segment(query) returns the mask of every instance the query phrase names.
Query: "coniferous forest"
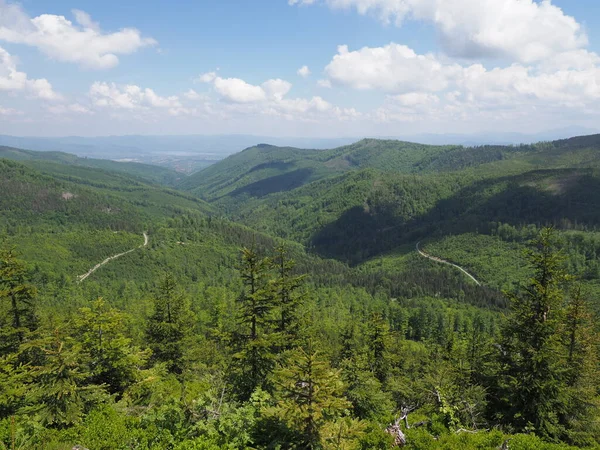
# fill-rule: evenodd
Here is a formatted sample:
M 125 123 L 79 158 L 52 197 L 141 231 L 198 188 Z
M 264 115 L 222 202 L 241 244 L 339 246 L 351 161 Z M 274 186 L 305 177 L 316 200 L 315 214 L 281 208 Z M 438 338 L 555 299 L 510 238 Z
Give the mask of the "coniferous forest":
M 599 135 L 524 146 L 427 146 L 396 141 L 365 140 L 349 146 L 319 151 L 259 145 L 245 150 L 188 177 L 167 169 L 131 163 L 91 161 L 62 154 L 0 148 L 0 374 L 0 449 L 387 449 L 549 449 L 600 447 L 600 261 Z

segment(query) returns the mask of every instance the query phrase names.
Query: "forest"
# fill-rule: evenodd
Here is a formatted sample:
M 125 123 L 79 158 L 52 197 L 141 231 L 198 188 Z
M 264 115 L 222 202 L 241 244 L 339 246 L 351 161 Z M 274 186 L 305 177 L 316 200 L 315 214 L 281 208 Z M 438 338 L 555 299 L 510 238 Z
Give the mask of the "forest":
M 0 155 L 0 287 L 0 448 L 13 449 L 439 449 L 547 449 L 600 447 L 600 381 L 598 320 L 600 284 L 597 152 L 600 138 L 594 136 L 518 147 L 439 147 L 390 141 L 365 140 L 349 146 L 323 151 L 256 146 L 183 179 L 150 166 L 80 161 L 66 157 L 8 148 Z M 427 253 L 465 268 L 481 282 L 479 286 L 457 269 L 423 257 L 414 249 L 417 241 Z M 103 265 L 83 281 L 80 276 L 111 255 L 129 252 Z

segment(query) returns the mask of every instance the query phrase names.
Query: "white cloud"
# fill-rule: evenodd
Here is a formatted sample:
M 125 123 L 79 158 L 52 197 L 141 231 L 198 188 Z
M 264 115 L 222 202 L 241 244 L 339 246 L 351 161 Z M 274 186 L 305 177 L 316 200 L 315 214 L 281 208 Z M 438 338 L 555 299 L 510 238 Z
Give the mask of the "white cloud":
M 142 88 L 136 85 L 117 86 L 115 83 L 95 82 L 90 88 L 89 95 L 94 105 L 98 107 L 109 108 L 118 110 L 151 111 L 162 110 L 173 116 L 191 114 L 196 111 L 192 108 L 188 108 L 183 105 L 178 96 L 174 96 L 164 97 L 157 94 L 151 88 Z
M 572 17 L 567 15 L 549 0 L 538 2 L 531 0 L 322 0 L 333 8 L 354 8 L 361 14 L 375 14 L 386 23 L 395 22 L 398 26 L 406 19 L 426 21 L 433 23 L 440 35 L 440 41 L 445 50 L 451 55 L 469 58 L 488 57 L 504 57 L 527 63 L 543 60 L 556 54 L 579 49 L 587 45 L 587 37 L 581 25 Z M 293 0 L 290 4 L 306 5 L 316 3 L 314 0 Z
M 187 99 L 192 100 L 198 100 L 202 98 L 202 95 L 201 95 L 194 90 L 192 89 L 190 89 L 183 94 Z
M 391 92 L 434 91 L 444 90 L 448 85 L 451 78 L 456 76 L 460 71 L 460 66 L 455 64 L 445 66 L 433 55 L 419 55 L 406 46 L 392 43 L 384 47 L 374 48 L 365 47 L 355 51 L 349 51 L 347 46 L 343 45 L 338 47 L 338 53 L 324 70 L 334 84 L 344 85 L 363 90 L 376 89 Z
M 395 94 L 410 94 L 409 97 L 396 97 L 402 99 L 422 99 L 423 93 L 430 93 L 450 91 L 461 93 L 466 98 L 489 102 L 501 102 L 530 100 L 535 99 L 565 104 L 588 103 L 597 99 L 600 95 L 600 67 L 593 64 L 600 58 L 596 55 L 588 52 L 562 55 L 554 61 L 562 69 L 551 71 L 545 70 L 543 66 L 538 67 L 515 64 L 505 68 L 486 69 L 482 64 L 474 64 L 467 66 L 445 62 L 434 55 L 418 55 L 408 47 L 396 44 L 390 44 L 384 47 L 373 48 L 366 47 L 356 51 L 349 51 L 346 46 L 341 46 L 338 52 L 325 70 L 333 83 L 363 90 L 378 90 Z M 584 58 L 579 67 L 576 63 L 578 54 Z M 421 97 L 414 97 L 418 92 Z
M 262 101 L 266 99 L 266 94 L 262 87 L 249 84 L 243 80 L 238 78 L 229 78 L 225 79 L 217 76 L 212 82 L 215 89 L 224 99 L 237 103 L 250 103 Z
M 270 79 L 260 85 L 252 85 L 241 79 L 237 78 L 222 78 L 218 76 L 213 71 L 200 76 L 199 81 L 212 84 L 216 92 L 225 100 L 235 103 L 251 103 L 262 102 L 270 99 L 281 100 L 290 90 L 292 86 L 289 82 L 279 79 Z
M 24 115 L 24 112 L 16 109 L 3 107 L 0 104 L 0 116 L 20 116 Z
M 308 77 L 311 73 L 310 68 L 309 70 L 308 66 L 305 65 L 298 69 L 297 74 L 304 78 Z
M 0 39 L 10 43 L 25 44 L 35 47 L 48 56 L 61 61 L 77 63 L 87 68 L 98 69 L 107 69 L 116 66 L 119 62 L 118 55 L 125 55 L 133 53 L 143 47 L 157 44 L 154 39 L 142 37 L 141 32 L 133 28 L 125 28 L 117 32 L 105 33 L 101 31 L 98 24 L 93 21 L 87 13 L 77 10 L 73 11 L 77 24 L 71 22 L 63 16 L 46 14 L 31 18 L 16 4 L 6 4 L 4 0 L 0 0 Z
M 0 91 L 23 91 L 35 97 L 46 100 L 60 100 L 62 97 L 54 91 L 50 83 L 45 79 L 29 79 L 26 73 L 18 71 L 15 59 L 4 49 L 0 46 Z
M 440 100 L 438 96 L 432 94 L 417 92 L 413 92 L 411 93 L 398 95 L 393 97 L 399 105 L 406 107 L 419 107 L 433 105 L 439 103 Z
M 205 83 L 210 83 L 214 81 L 217 77 L 217 76 L 216 72 L 209 72 L 203 74 L 198 77 L 195 81 Z
M 523 114 L 538 115 L 541 109 L 563 113 L 567 109 L 580 113 L 585 111 L 600 114 L 600 68 L 598 55 L 585 51 L 577 51 L 559 54 L 541 64 L 531 66 L 516 63 L 509 66 L 489 69 L 481 64 L 461 65 L 432 54 L 418 55 L 408 47 L 395 44 L 377 48 L 364 48 L 350 52 L 346 46 L 341 46 L 325 71 L 332 83 L 360 90 L 377 90 L 390 94 L 384 104 L 370 115 L 376 121 L 412 121 L 421 120 L 471 118 L 481 114 L 489 118 L 498 117 L 518 117 Z
M 239 78 L 222 78 L 211 72 L 200 77 L 213 85 L 215 90 L 225 102 L 221 109 L 221 114 L 250 115 L 263 115 L 276 116 L 291 120 L 312 121 L 318 117 L 322 118 L 326 117 L 337 120 L 345 120 L 358 117 L 360 115 L 354 108 L 342 108 L 335 106 L 318 96 L 310 98 L 286 98 L 292 87 L 292 84 L 282 79 L 270 79 L 259 85 L 252 85 Z
M 55 105 L 47 106 L 46 108 L 50 113 L 58 115 L 71 114 L 93 114 L 93 111 L 86 107 L 78 103 L 73 103 L 66 105 Z
M 326 79 L 321 79 L 317 81 L 317 85 L 320 87 L 325 88 L 332 88 L 332 85 L 330 80 Z
M 289 92 L 292 86 L 289 82 L 279 79 L 270 79 L 262 84 L 261 86 L 268 98 L 272 98 L 278 100 L 282 100 L 285 95 Z

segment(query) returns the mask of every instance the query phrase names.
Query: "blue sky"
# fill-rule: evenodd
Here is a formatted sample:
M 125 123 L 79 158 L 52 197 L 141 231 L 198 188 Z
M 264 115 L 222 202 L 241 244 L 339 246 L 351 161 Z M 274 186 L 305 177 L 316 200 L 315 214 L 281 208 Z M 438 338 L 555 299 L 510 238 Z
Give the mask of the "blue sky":
M 534 132 L 577 125 L 596 129 L 600 112 L 600 13 L 592 0 L 538 2 L 531 0 L 281 0 L 126 1 L 0 0 L 0 133 L 18 135 L 199 134 L 232 133 L 299 136 L 405 135 L 424 132 L 437 133 L 503 131 Z

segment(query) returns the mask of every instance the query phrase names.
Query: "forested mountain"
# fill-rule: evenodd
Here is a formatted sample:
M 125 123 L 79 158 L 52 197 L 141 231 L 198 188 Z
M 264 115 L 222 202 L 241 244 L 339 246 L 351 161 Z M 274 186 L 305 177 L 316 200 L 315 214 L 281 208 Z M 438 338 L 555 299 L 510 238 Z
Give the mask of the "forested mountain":
M 153 165 L 144 164 L 133 162 L 118 162 L 105 159 L 83 158 L 68 153 L 49 151 L 36 151 L 26 150 L 9 147 L 0 146 L 0 158 L 20 161 L 30 166 L 38 169 L 44 172 L 48 167 L 48 162 L 75 167 L 83 167 L 101 169 L 114 172 L 120 172 L 127 175 L 139 178 L 148 182 L 171 186 L 174 186 L 184 175 L 170 169 Z
M 600 174 L 597 168 L 600 137 L 593 136 L 528 146 L 467 148 L 369 140 L 331 150 L 306 150 L 258 145 L 183 180 L 175 190 L 167 173 L 136 165 L 132 171 L 66 155 L 4 149 L 0 161 L 0 389 L 0 448 L 64 449 L 80 445 L 91 449 L 387 449 L 404 440 L 406 448 L 523 449 L 562 449 L 600 445 L 597 312 L 600 308 Z M 456 264 L 476 277 L 477 283 L 449 263 Z
M 308 183 L 334 175 L 369 168 L 394 173 L 419 174 L 458 171 L 468 168 L 477 168 L 480 173 L 512 173 L 544 168 L 595 167 L 600 166 L 600 134 L 558 141 L 516 146 L 487 146 L 473 147 L 451 146 L 432 146 L 388 140 L 365 139 L 354 144 L 329 150 L 306 150 L 287 147 L 282 148 L 264 144 L 249 148 L 181 181 L 180 188 L 193 192 L 208 200 L 217 200 L 226 196 L 233 197 L 261 197 L 274 193 L 292 190 Z

